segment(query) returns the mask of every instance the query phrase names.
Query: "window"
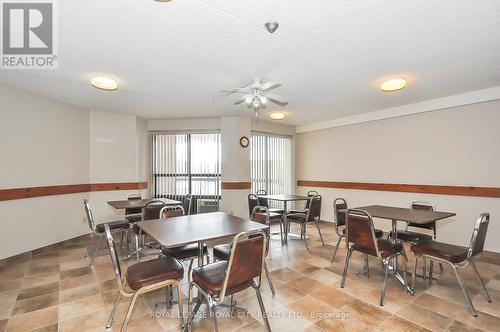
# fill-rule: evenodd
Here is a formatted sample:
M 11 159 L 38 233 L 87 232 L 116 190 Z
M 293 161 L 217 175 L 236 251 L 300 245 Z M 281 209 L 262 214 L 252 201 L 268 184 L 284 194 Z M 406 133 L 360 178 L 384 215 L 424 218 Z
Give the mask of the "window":
M 264 190 L 269 194 L 290 194 L 292 190 L 291 167 L 291 137 L 268 135 L 270 134 L 252 133 L 251 156 L 251 168 L 252 192 L 256 192 L 259 190 Z
M 197 213 L 218 211 L 220 197 L 220 146 L 221 142 L 220 133 L 181 133 L 177 134 L 159 133 L 153 135 L 153 195 L 157 198 L 167 198 L 181 200 L 188 194 L 193 195 L 193 210 Z

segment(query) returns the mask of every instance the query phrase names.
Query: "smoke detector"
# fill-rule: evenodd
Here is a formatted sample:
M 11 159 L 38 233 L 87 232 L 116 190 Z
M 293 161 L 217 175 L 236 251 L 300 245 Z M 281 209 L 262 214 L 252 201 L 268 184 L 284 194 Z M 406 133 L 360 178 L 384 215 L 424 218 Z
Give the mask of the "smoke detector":
M 276 21 L 268 21 L 270 22 L 266 22 L 265 25 L 266 28 L 269 33 L 273 33 L 278 29 L 279 25 L 280 24 Z

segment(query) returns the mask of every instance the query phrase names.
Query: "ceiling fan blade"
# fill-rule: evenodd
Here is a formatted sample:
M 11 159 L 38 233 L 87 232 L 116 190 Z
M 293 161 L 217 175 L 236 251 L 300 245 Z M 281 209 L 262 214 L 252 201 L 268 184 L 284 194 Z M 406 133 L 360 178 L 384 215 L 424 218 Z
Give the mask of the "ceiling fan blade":
M 265 91 L 269 91 L 276 88 L 280 87 L 282 84 L 278 82 L 276 82 L 270 81 L 260 86 L 260 90 Z
M 235 93 L 242 94 L 248 94 L 249 91 L 245 90 L 231 90 L 227 89 L 229 90 L 222 90 L 218 92 L 224 93 L 228 93 L 228 95 L 231 94 Z
M 233 105 L 237 105 L 241 104 L 247 100 L 245 99 L 249 96 L 247 95 L 244 96 L 236 100 L 233 104 Z
M 269 93 L 264 95 L 266 96 L 265 97 L 269 99 L 272 102 L 277 104 L 281 106 L 286 106 L 288 103 L 287 99 L 281 96 L 275 94 Z

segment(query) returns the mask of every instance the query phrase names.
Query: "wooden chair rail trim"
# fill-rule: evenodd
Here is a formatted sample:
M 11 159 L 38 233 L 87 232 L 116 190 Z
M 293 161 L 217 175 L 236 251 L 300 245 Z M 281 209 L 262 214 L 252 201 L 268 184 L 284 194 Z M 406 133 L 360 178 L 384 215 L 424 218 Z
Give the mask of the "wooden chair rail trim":
M 21 199 L 46 196 L 70 194 L 97 191 L 129 190 L 145 189 L 149 186 L 147 182 L 127 182 L 123 183 L 107 183 L 85 184 L 76 184 L 62 185 L 48 186 L 32 187 L 8 189 L 0 189 L 0 201 Z
M 221 182 L 221 188 L 224 189 L 251 189 L 251 182 Z
M 377 183 L 349 182 L 319 181 L 299 180 L 297 182 L 297 186 L 310 187 L 335 188 L 361 190 L 385 191 L 415 193 L 434 194 L 462 196 L 489 197 L 500 198 L 500 188 L 496 187 L 485 187 L 463 186 L 435 185 L 411 184 L 399 184 Z

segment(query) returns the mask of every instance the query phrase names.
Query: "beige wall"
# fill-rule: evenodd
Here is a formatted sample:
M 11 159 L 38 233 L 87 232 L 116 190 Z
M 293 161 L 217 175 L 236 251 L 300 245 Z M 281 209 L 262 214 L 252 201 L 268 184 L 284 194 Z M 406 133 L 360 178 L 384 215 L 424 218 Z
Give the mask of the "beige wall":
M 296 179 L 309 180 L 432 184 L 500 187 L 500 100 L 430 112 L 298 134 L 296 138 Z M 464 245 L 468 244 L 474 223 L 480 212 L 488 211 L 492 215 L 486 248 L 500 253 L 500 244 L 497 240 L 500 236 L 500 199 L 370 191 L 297 187 L 298 191 L 303 193 L 311 189 L 317 189 L 324 197 L 322 220 L 333 220 L 332 202 L 335 197 L 345 197 L 352 207 L 369 204 L 382 204 L 406 207 L 412 200 L 421 199 L 433 202 L 439 210 L 456 212 L 458 216 L 438 224 L 438 240 Z M 387 229 L 388 224 L 377 220 L 377 226 Z
M 0 149 L 2 157 L 0 176 L 0 188 L 88 183 L 89 177 L 89 111 L 18 89 L 0 85 Z M 2 223 L 2 240 L 0 246 L 0 258 L 6 257 L 83 234 L 89 228 L 82 222 L 84 217 L 82 200 L 89 196 L 86 194 L 71 194 L 0 202 L 0 219 Z
M 0 85 L 0 151 L 4 157 L 1 164 L 0 179 L 0 188 L 9 188 L 67 184 L 147 181 L 149 177 L 149 151 L 147 121 L 131 116 L 86 110 L 19 89 Z M 135 191 L 105 191 L 4 201 L 0 201 L 0 220 L 2 220 L 2 234 L 9 234 L 2 239 L 0 247 L 0 259 L 90 232 L 85 219 L 82 201 L 87 197 L 95 211 L 96 221 L 101 222 L 121 218 L 124 212 L 113 210 L 106 202 L 110 200 L 125 198 L 127 194 Z M 147 197 L 148 191 L 143 189 L 142 194 Z

